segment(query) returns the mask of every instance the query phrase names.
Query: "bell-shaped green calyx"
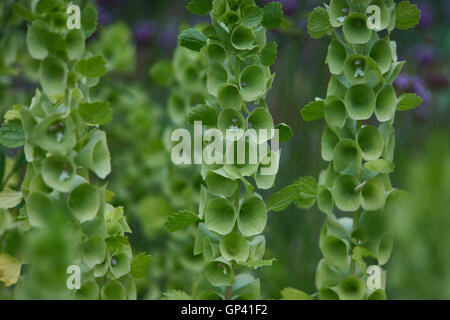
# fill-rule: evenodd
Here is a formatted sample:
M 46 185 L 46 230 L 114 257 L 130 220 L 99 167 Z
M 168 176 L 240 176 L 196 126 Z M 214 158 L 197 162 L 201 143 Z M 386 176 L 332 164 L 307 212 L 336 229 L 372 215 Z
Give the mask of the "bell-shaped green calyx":
M 365 293 L 365 285 L 362 279 L 355 277 L 347 277 L 339 283 L 338 288 L 338 292 L 340 300 L 363 300 Z
M 78 300 L 97 300 L 99 299 L 100 289 L 98 285 L 95 280 L 90 280 L 82 285 L 80 289 L 78 289 L 75 293 L 75 298 Z
M 359 183 L 357 179 L 353 176 L 347 175 L 343 175 L 336 179 L 333 185 L 333 197 L 335 202 L 338 209 L 345 212 L 353 212 L 357 210 L 361 204 L 361 190 L 358 190 Z
M 230 263 L 222 258 L 218 258 L 214 260 L 206 263 L 203 268 L 206 277 L 210 283 L 214 286 L 230 286 L 234 284 L 235 278 L 233 269 Z
M 243 26 L 237 26 L 233 31 L 231 35 L 231 42 L 234 48 L 238 49 L 239 50 L 248 50 L 253 49 L 255 40 L 255 34 L 252 29 L 247 28 Z
M 330 267 L 325 260 L 326 259 L 321 259 L 318 264 L 315 274 L 315 285 L 317 289 L 328 287 L 333 287 L 337 285 L 342 279 L 342 277 L 337 269 Z M 341 242 L 343 243 L 333 245 L 339 249 L 338 250 L 344 253 L 344 248 L 345 242 Z M 328 245 L 330 246 L 331 242 L 336 241 L 330 238 Z M 338 257 L 338 261 L 343 259 Z M 323 244 L 327 243 L 324 240 Z M 340 243 L 337 240 L 336 243 Z
M 267 219 L 267 209 L 265 204 L 263 200 L 256 195 L 244 200 L 240 205 L 238 219 L 238 226 L 241 233 L 246 237 L 253 236 L 263 232 L 266 225 Z
M 344 99 L 347 89 L 336 77 L 332 76 L 331 75 L 327 88 L 327 96 L 336 96 L 340 98 L 340 99 Z
M 68 72 L 66 64 L 61 60 L 57 58 L 52 56 L 47 56 L 41 63 L 39 71 L 40 81 L 44 91 L 47 95 L 51 96 L 56 95 L 63 94 L 66 88 Z
M 72 190 L 76 171 L 75 165 L 72 159 L 64 156 L 58 155 L 52 155 L 44 160 L 42 168 L 42 177 L 46 185 L 58 191 L 63 192 L 68 192 Z
M 99 178 L 103 179 L 109 174 L 111 170 L 110 155 L 106 139 L 106 135 L 104 131 L 96 130 L 91 137 L 89 141 L 83 148 L 79 153 L 76 160 L 80 165 L 89 169 L 95 173 Z
M 220 105 L 224 108 L 231 108 L 236 110 L 240 110 L 242 106 L 243 101 L 240 93 L 238 88 L 234 85 L 229 84 L 225 84 L 220 88 L 218 92 L 217 99 Z
M 266 87 L 266 74 L 262 68 L 258 65 L 252 65 L 245 68 L 240 75 L 240 83 L 239 83 L 241 91 L 242 97 L 244 101 L 249 102 L 257 100 L 265 91 Z
M 210 238 L 206 236 L 203 239 L 203 245 L 202 250 L 203 256 L 205 261 L 209 261 L 213 260 L 219 256 L 219 248 L 218 243 L 211 238 Z
M 339 141 L 340 140 L 338 135 L 330 127 L 326 127 L 322 135 L 321 144 L 321 152 L 322 158 L 326 161 L 332 161 L 334 157 L 334 152 L 335 148 Z
M 217 198 L 209 201 L 205 210 L 205 224 L 210 230 L 218 233 L 222 235 L 226 235 L 232 231 L 237 219 L 237 213 L 235 208 L 231 202 L 225 199 Z
M 333 40 L 330 45 L 328 49 L 327 62 L 331 73 L 335 75 L 338 75 L 342 73 L 347 56 L 347 52 L 345 47 L 338 41 L 337 40 Z
M 349 13 L 350 12 L 350 8 L 348 4 L 348 1 L 344 0 L 331 0 L 329 10 L 330 24 L 334 27 L 338 27 L 342 25 L 346 17 Z
M 223 66 L 222 64 L 215 62 L 217 63 L 212 63 L 209 67 L 207 73 L 207 89 L 210 94 L 215 96 L 217 95 L 219 90 L 222 86 L 228 82 L 228 75 L 227 71 Z
M 85 40 L 83 32 L 81 30 L 73 29 L 67 33 L 65 40 L 67 46 L 67 50 L 68 58 L 71 60 L 77 59 L 81 57 L 85 51 Z
M 52 199 L 48 196 L 42 193 L 38 192 L 31 192 L 26 199 L 27 207 L 28 220 L 31 226 L 36 227 L 41 227 L 45 225 L 50 219 L 49 212 L 50 208 L 54 205 Z
M 47 42 L 47 37 L 48 31 L 47 26 L 42 20 L 37 20 L 32 23 L 28 29 L 27 34 L 27 38 L 26 38 L 28 50 L 31 56 L 35 59 L 44 59 L 48 55 Z
M 226 197 L 230 197 L 234 194 L 236 190 L 238 185 L 236 181 L 227 177 L 222 171 L 216 170 L 218 171 L 209 171 L 206 175 L 206 183 L 209 190 L 214 193 L 218 195 Z
M 343 31 L 345 38 L 353 44 L 363 44 L 367 43 L 370 39 L 373 31 L 367 28 L 367 18 L 365 14 L 361 13 L 350 13 L 345 19 L 343 25 Z
M 255 141 L 256 139 L 253 134 L 251 138 L 246 135 L 244 135 L 236 141 L 232 141 L 230 145 L 227 140 L 227 146 L 225 158 L 226 163 L 224 167 L 225 170 L 230 177 L 237 180 L 240 176 L 250 176 L 256 173 L 258 169 L 258 146 Z
M 262 235 L 258 235 L 248 242 L 249 248 L 249 255 L 248 260 L 251 261 L 259 261 L 263 258 L 265 251 L 266 244 L 265 237 Z
M 354 84 L 358 84 L 367 83 L 369 79 L 369 73 L 370 69 L 365 57 L 361 55 L 355 54 L 354 55 L 348 56 L 345 62 L 344 67 L 344 72 L 346 76 L 350 83 Z
M 335 236 L 327 236 L 320 244 L 320 248 L 326 262 L 329 266 L 337 268 L 339 270 L 344 271 L 348 267 L 349 261 L 347 244 L 341 239 Z
M 330 215 L 333 211 L 333 200 L 331 191 L 327 188 L 323 186 L 320 186 L 318 190 L 317 197 L 318 208 L 323 212 Z
M 227 235 L 226 235 L 221 239 L 220 244 L 220 251 L 222 255 L 225 259 L 229 261 L 233 260 L 237 262 L 244 262 L 248 259 L 249 255 L 249 246 L 246 240 L 243 236 L 236 232 L 233 232 Z
M 385 145 L 383 137 L 379 130 L 373 126 L 364 126 L 358 131 L 356 139 L 359 146 L 361 148 L 364 160 L 369 161 L 378 159 L 382 154 Z
M 125 253 L 121 253 L 119 254 L 113 255 L 110 260 L 110 269 L 115 278 L 119 278 L 129 273 L 131 269 L 131 264 L 130 257 Z
M 224 48 L 221 44 L 212 42 L 214 43 L 209 43 L 204 49 L 208 58 L 210 62 L 216 62 L 220 64 L 223 63 L 226 57 L 226 52 Z
M 378 247 L 378 251 L 377 256 L 379 264 L 382 265 L 386 264 L 390 257 L 392 252 L 394 239 L 392 234 L 386 234 L 381 240 Z
M 380 31 L 385 29 L 388 28 L 391 22 L 391 10 L 387 7 L 387 3 L 389 3 L 389 1 L 381 0 L 374 0 L 371 2 L 371 6 L 376 6 L 380 11 L 379 21 L 374 20 L 373 22 L 375 29 L 373 30 L 377 31 Z
M 392 85 L 385 85 L 378 93 L 376 97 L 376 103 L 375 114 L 379 122 L 384 122 L 392 120 L 395 114 L 398 102 L 397 97 L 395 90 Z
M 352 167 L 355 171 L 359 169 L 361 165 L 362 157 L 362 153 L 359 147 L 354 140 L 348 139 L 342 139 L 336 146 L 334 152 L 334 167 L 335 171 L 339 172 L 343 171 L 349 167 Z
M 376 63 L 382 74 L 384 74 L 389 71 L 392 61 L 393 63 L 392 51 L 390 43 L 388 40 L 377 40 L 373 45 L 370 51 L 369 55 Z
M 274 128 L 273 120 L 271 114 L 266 108 L 262 107 L 256 107 L 247 118 L 247 126 L 249 129 L 251 128 L 257 131 L 257 135 L 259 132 L 259 130 L 266 130 L 267 136 L 265 140 L 260 136 L 258 143 L 262 143 L 265 142 L 272 137 L 272 131 Z
M 374 290 L 368 297 L 367 300 L 386 300 L 387 298 L 386 292 L 381 289 L 376 289 L 378 290 Z
M 98 189 L 94 185 L 87 183 L 83 183 L 78 186 L 71 191 L 67 199 L 67 205 L 72 214 L 78 221 L 83 222 L 94 219 L 100 207 L 100 197 Z
M 87 241 L 82 244 L 82 256 L 84 261 L 89 268 L 91 268 L 101 263 L 105 260 L 106 254 L 106 243 L 103 238 L 98 235 L 93 235 L 95 236 L 90 237 Z
M 366 182 L 362 189 L 361 195 L 362 195 L 361 205 L 363 209 L 369 211 L 373 211 L 381 209 L 384 205 L 385 201 L 385 187 L 383 183 L 380 179 L 375 178 Z
M 116 280 L 111 280 L 113 281 L 109 281 L 105 284 L 103 286 L 101 290 L 101 299 L 104 300 L 126 300 L 126 290 L 125 288 L 120 281 Z
M 331 95 L 326 98 L 324 105 L 324 114 L 326 121 L 329 126 L 342 128 L 345 124 L 346 120 L 346 110 L 344 102 L 340 98 Z
M 76 143 L 76 136 L 74 126 L 71 118 L 63 118 L 59 113 L 46 118 L 37 125 L 34 131 L 32 141 L 41 148 L 51 153 L 64 154 L 73 149 Z
M 339 300 L 339 297 L 335 290 L 334 290 L 330 288 L 324 287 L 319 290 L 319 299 L 322 300 Z
M 347 92 L 345 96 L 345 103 L 348 114 L 353 120 L 365 120 L 369 119 L 372 115 L 375 109 L 376 103 L 376 96 L 371 88 L 362 84 L 351 86 Z
M 246 126 L 246 122 L 242 114 L 236 110 L 232 109 L 225 109 L 220 112 L 220 113 L 218 117 L 217 124 L 219 129 L 224 133 L 228 130 L 236 130 L 238 129 L 245 130 Z M 236 137 L 237 139 L 241 136 L 237 135 Z

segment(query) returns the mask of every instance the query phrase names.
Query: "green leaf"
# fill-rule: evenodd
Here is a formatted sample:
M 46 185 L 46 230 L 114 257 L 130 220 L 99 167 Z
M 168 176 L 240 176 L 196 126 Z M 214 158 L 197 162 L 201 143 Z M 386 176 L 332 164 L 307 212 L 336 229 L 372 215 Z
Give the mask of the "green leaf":
M 396 20 L 395 27 L 401 30 L 406 30 L 414 27 L 419 23 L 421 16 L 421 12 L 415 4 L 412 4 L 408 1 L 402 1 L 396 5 L 395 10 Z
M 276 126 L 275 127 L 276 130 L 279 130 L 279 142 L 282 143 L 289 142 L 293 136 L 293 134 L 292 130 L 290 126 L 284 123 L 281 123 Z
M 211 126 L 215 125 L 217 122 L 217 113 L 215 109 L 205 104 L 205 105 L 196 106 L 191 110 L 187 113 L 187 122 L 193 125 L 195 121 L 201 121 L 202 125 Z
M 415 108 L 419 106 L 423 103 L 423 99 L 419 96 L 415 94 L 411 93 L 404 93 L 406 94 L 402 94 L 399 98 L 399 102 L 397 108 L 398 111 L 407 111 Z
M 261 52 L 260 57 L 261 63 L 266 66 L 270 66 L 273 65 L 276 59 L 277 53 L 277 46 L 276 42 L 270 42 L 265 46 Z
M 312 300 L 312 297 L 304 292 L 290 287 L 286 287 L 288 288 L 284 288 L 281 292 L 281 300 Z
M 190 12 L 194 14 L 201 15 L 205 15 L 209 13 L 212 9 L 212 0 L 193 0 L 186 5 L 186 9 Z
M 9 122 L 4 123 L 0 129 L 0 144 L 1 144 L 8 148 L 13 148 L 20 147 L 24 145 L 26 140 L 25 138 L 25 134 L 22 127 L 21 122 L 17 120 L 7 121 Z
M 203 33 L 198 30 L 194 29 L 190 29 L 184 30 L 179 36 L 178 38 L 181 46 L 189 49 L 195 51 L 199 51 L 205 46 L 207 42 L 207 38 L 203 35 Z
M 283 17 L 283 15 L 282 4 L 278 2 L 274 1 L 273 1 L 264 6 L 263 11 L 262 26 L 269 29 L 273 29 L 277 28 L 281 25 Z
M 268 201 L 268 210 L 276 212 L 282 211 L 288 207 L 292 202 L 296 198 L 297 198 L 300 191 L 299 188 L 299 183 L 294 184 L 290 185 L 283 188 L 271 196 Z
M 12 7 L 14 12 L 17 16 L 29 21 L 34 21 L 36 18 L 34 14 L 30 11 L 18 3 L 13 3 Z
M 14 284 L 19 280 L 22 263 L 11 256 L 7 254 L 2 253 L 0 256 L 0 282 L 4 282 L 6 286 L 10 286 Z
M 163 296 L 162 300 L 192 300 L 192 297 L 188 295 L 188 294 L 181 290 L 177 290 L 171 289 L 173 290 L 169 290 L 163 294 Z
M 79 105 L 79 113 L 82 118 L 86 122 L 91 125 L 104 125 L 108 123 L 112 120 L 112 115 L 113 111 L 111 107 L 109 102 L 105 101 L 101 102 L 85 103 Z
M 173 70 L 171 62 L 164 60 L 162 60 L 158 62 L 150 69 L 150 74 L 154 82 L 159 86 L 163 87 L 167 87 L 171 85 L 173 81 L 174 76 L 173 74 Z
M 99 77 L 103 76 L 106 72 L 107 71 L 106 66 L 106 62 L 105 58 L 101 55 L 98 55 L 85 59 L 80 60 L 76 65 L 76 68 L 79 73 L 83 76 L 88 77 Z
M 295 205 L 301 209 L 309 209 L 315 204 L 317 196 L 318 185 L 315 178 L 307 176 L 308 177 L 303 177 L 299 179 L 298 188 L 299 186 L 299 192 L 296 197 L 293 201 Z
M 305 107 L 301 110 L 301 113 L 303 120 L 309 122 L 318 120 L 324 117 L 324 101 L 320 100 L 319 100 L 308 103 L 307 105 L 303 106 Z
M 152 261 L 152 256 L 148 255 L 143 252 L 140 253 L 134 257 L 131 263 L 131 269 L 130 273 L 132 277 L 136 279 L 141 278 L 142 278 L 146 275 L 149 263 Z
M 22 193 L 20 192 L 9 189 L 6 189 L 1 192 L 0 193 L 0 209 L 8 209 L 13 208 L 20 204 L 22 200 Z
M 185 210 L 180 210 L 170 214 L 165 224 L 166 228 L 169 232 L 173 232 L 184 228 L 191 224 L 201 220 L 200 219 L 199 216 L 192 212 Z
M 330 21 L 328 13 L 326 9 L 321 7 L 317 7 L 309 14 L 307 24 L 308 31 L 309 35 L 313 38 L 318 39 L 322 37 L 326 34 L 331 32 L 332 28 L 330 24 Z
M 94 6 L 90 4 L 89 4 L 81 10 L 81 18 L 80 16 L 81 24 L 82 28 L 84 32 L 86 38 L 88 38 L 93 34 L 97 27 L 97 12 Z

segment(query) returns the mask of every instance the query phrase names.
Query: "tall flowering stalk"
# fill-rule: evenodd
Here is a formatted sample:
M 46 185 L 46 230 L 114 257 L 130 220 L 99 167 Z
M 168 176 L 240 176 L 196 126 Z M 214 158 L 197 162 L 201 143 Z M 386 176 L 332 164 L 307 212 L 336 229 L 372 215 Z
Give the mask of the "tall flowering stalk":
M 329 4 L 314 9 L 308 19 L 308 31 L 312 38 L 319 38 L 328 35 L 331 39 L 326 59 L 331 75 L 325 99 L 318 98 L 304 107 L 301 112 L 303 119 L 307 122 L 325 118 L 325 127 L 321 141 L 321 156 L 329 165 L 320 173 L 318 183 L 311 183 L 314 196 L 319 209 L 328 216 L 321 231 L 319 245 L 323 258 L 319 263 L 316 272 L 316 285 L 319 299 L 385 299 L 385 266 L 390 257 L 393 246 L 393 235 L 387 223 L 387 217 L 395 212 L 395 207 L 406 193 L 391 186 L 390 174 L 395 168 L 394 160 L 395 138 L 394 124 L 397 111 L 409 110 L 421 104 L 421 98 L 413 94 L 405 94 L 398 97 L 392 85 L 406 62 L 397 60 L 396 43 L 390 39 L 393 28 L 406 29 L 414 27 L 419 22 L 420 14 L 416 6 L 404 1 L 396 4 L 391 0 L 332 0 Z
M 262 169 L 278 162 L 279 150 L 270 149 L 267 138 L 256 141 L 251 137 L 237 133 L 232 141 L 221 140 L 225 146 L 224 154 L 237 148 L 239 142 L 243 143 L 246 153 L 256 145 L 263 146 L 267 152 L 254 164 L 248 157 L 241 162 L 235 161 L 224 163 L 215 162 L 202 165 L 202 183 L 198 215 L 188 211 L 178 211 L 170 216 L 166 225 L 169 231 L 174 231 L 192 223 L 198 223 L 194 249 L 194 255 L 202 255 L 204 260 L 203 271 L 206 280 L 198 284 L 193 293 L 194 298 L 251 299 L 260 299 L 260 282 L 251 274 L 250 269 L 270 265 L 273 260 L 264 260 L 265 239 L 262 233 L 266 227 L 268 209 L 262 197 L 255 192 L 255 187 L 248 179 L 252 177 L 257 188 L 268 189 L 273 186 L 277 169 L 269 175 L 264 175 Z M 227 130 L 242 132 L 249 129 L 274 131 L 275 127 L 265 99 L 274 78 L 269 67 L 274 63 L 276 56 L 276 43 L 266 43 L 266 32 L 268 28 L 277 28 L 281 22 L 282 12 L 280 3 L 270 3 L 262 9 L 251 0 L 226 0 L 204 1 L 193 0 L 187 6 L 188 10 L 199 15 L 210 14 L 213 23 L 202 29 L 189 29 L 182 32 L 179 37 L 181 46 L 205 55 L 208 63 L 203 79 L 211 97 L 189 111 L 186 119 L 191 123 L 202 122 L 205 133 L 211 139 L 202 147 L 206 150 L 218 142 L 218 132 L 225 134 Z M 281 123 L 282 140 L 290 135 L 290 127 Z M 186 67 L 184 78 L 192 75 Z M 242 157 L 238 152 L 234 152 L 235 157 Z

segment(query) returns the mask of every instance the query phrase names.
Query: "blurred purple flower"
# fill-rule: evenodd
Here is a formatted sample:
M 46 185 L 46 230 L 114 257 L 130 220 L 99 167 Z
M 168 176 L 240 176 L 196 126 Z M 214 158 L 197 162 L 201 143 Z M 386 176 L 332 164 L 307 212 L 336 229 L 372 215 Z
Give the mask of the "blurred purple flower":
M 409 76 L 406 74 L 400 74 L 398 78 L 396 79 L 394 83 L 401 91 L 405 91 L 409 88 L 410 84 Z
M 98 9 L 98 24 L 103 26 L 107 25 L 111 23 L 112 19 L 110 14 L 106 8 L 102 6 L 99 6 Z
M 436 55 L 435 48 L 431 46 L 417 46 L 415 52 L 415 57 L 418 63 L 422 66 L 427 66 L 431 64 L 435 61 Z
M 178 27 L 173 24 L 169 24 L 167 25 L 166 25 L 164 30 L 159 34 L 159 42 L 162 47 L 169 49 L 175 47 L 178 37 Z
M 423 101 L 423 105 L 427 105 L 431 100 L 431 93 L 427 88 L 425 83 L 422 78 L 418 77 L 420 76 L 416 76 L 411 79 L 412 87 L 413 92 L 418 95 L 422 97 Z
M 156 31 L 156 26 L 154 22 L 150 20 L 146 20 L 138 23 L 135 27 L 133 31 L 133 35 L 135 40 L 138 44 L 145 44 L 149 42 L 151 38 L 155 35 Z
M 432 6 L 428 3 L 424 2 L 421 2 L 417 4 L 417 5 L 421 12 L 421 18 L 419 23 L 419 27 L 424 28 L 428 28 L 432 26 L 434 21 L 434 10 Z

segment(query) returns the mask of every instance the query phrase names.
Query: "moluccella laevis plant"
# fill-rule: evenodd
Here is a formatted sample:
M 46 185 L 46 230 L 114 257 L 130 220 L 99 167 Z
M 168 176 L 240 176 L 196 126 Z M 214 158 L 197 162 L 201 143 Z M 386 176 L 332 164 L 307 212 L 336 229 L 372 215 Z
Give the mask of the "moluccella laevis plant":
M 16 11 L 29 22 L 26 38 L 29 53 L 39 65 L 39 82 L 43 92 L 37 90 L 30 106 L 16 105 L 9 112 L 7 126 L 17 122 L 21 123 L 21 128 L 16 130 L 17 135 L 22 134 L 24 154 L 28 165 L 20 192 L 9 190 L 2 198 L 6 196 L 12 208 L 18 205 L 19 210 L 10 212 L 11 228 L 21 221 L 23 234 L 23 252 L 20 253 L 27 267 L 17 286 L 17 297 L 22 298 L 136 299 L 134 277 L 141 276 L 139 268 L 149 263 L 149 257 L 141 254 L 133 259 L 131 247 L 125 234 L 131 232 L 121 207 L 114 208 L 108 202 L 113 195 L 105 186 L 96 186 L 111 172 L 110 157 L 105 132 L 98 128 L 111 120 L 112 109 L 107 101 L 90 101 L 90 90 L 106 72 L 106 61 L 102 55 L 94 55 L 85 49 L 85 40 L 96 30 L 97 12 L 90 3 L 82 8 L 81 30 L 66 28 L 66 9 L 70 3 L 66 1 L 40 1 L 29 8 L 20 6 Z M 81 271 L 81 289 L 69 288 L 66 271 L 70 273 L 77 269 Z
M 239 161 L 203 163 L 201 173 L 203 180 L 198 214 L 186 210 L 178 211 L 169 216 L 166 226 L 169 231 L 178 230 L 192 223 L 198 223 L 193 254 L 203 256 L 203 279 L 195 287 L 191 297 L 198 299 L 260 299 L 260 283 L 248 269 L 271 265 L 272 260 L 264 260 L 265 240 L 263 234 L 267 220 L 267 207 L 262 197 L 255 192 L 255 188 L 248 179 L 253 176 L 257 189 L 268 189 L 273 186 L 278 168 L 279 151 L 269 147 L 268 137 L 255 140 L 252 136 L 236 134 L 231 140 L 222 139 L 228 129 L 242 133 L 249 129 L 274 131 L 274 124 L 265 99 L 274 77 L 269 68 L 276 60 L 276 43 L 266 43 L 266 29 L 278 27 L 282 19 L 281 4 L 273 2 L 261 9 L 251 0 L 217 0 L 212 1 L 191 1 L 186 8 L 197 15 L 210 14 L 213 23 L 203 28 L 184 30 L 179 37 L 181 46 L 205 55 L 207 60 L 206 75 L 206 88 L 211 97 L 189 111 L 187 115 L 188 123 L 201 122 L 206 135 L 210 132 L 223 133 L 215 136 L 203 145 L 204 151 L 219 141 L 225 147 L 223 155 L 230 149 L 236 151 L 238 144 L 245 146 L 245 159 Z M 249 150 L 257 145 L 266 150 L 263 158 L 254 163 L 250 161 Z M 290 128 L 282 123 L 276 127 L 280 129 L 282 142 L 290 136 Z M 267 175 L 261 173 L 267 167 L 277 167 L 271 174 Z M 191 69 L 185 68 L 185 76 L 191 76 Z M 242 156 L 233 151 L 235 157 Z
M 420 13 L 416 6 L 404 1 L 397 4 L 390 0 L 367 0 L 363 1 L 331 0 L 330 4 L 315 9 L 308 17 L 308 30 L 313 39 L 328 35 L 331 39 L 326 60 L 331 74 L 326 97 L 307 104 L 301 112 L 304 121 L 314 121 L 324 117 L 326 125 L 321 140 L 321 156 L 330 165 L 320 173 L 318 181 L 310 184 L 309 192 L 315 196 L 310 206 L 317 202 L 318 208 L 328 216 L 321 231 L 319 245 L 323 258 L 318 264 L 315 281 L 319 299 L 385 299 L 386 264 L 390 258 L 393 245 L 393 235 L 388 223 L 388 216 L 396 213 L 396 208 L 404 198 L 405 192 L 392 187 L 389 174 L 394 171 L 395 132 L 393 127 L 397 111 L 409 110 L 421 104 L 421 98 L 413 94 L 406 94 L 398 97 L 392 85 L 406 62 L 397 60 L 396 43 L 390 39 L 393 28 L 406 29 L 414 27 L 419 21 Z

